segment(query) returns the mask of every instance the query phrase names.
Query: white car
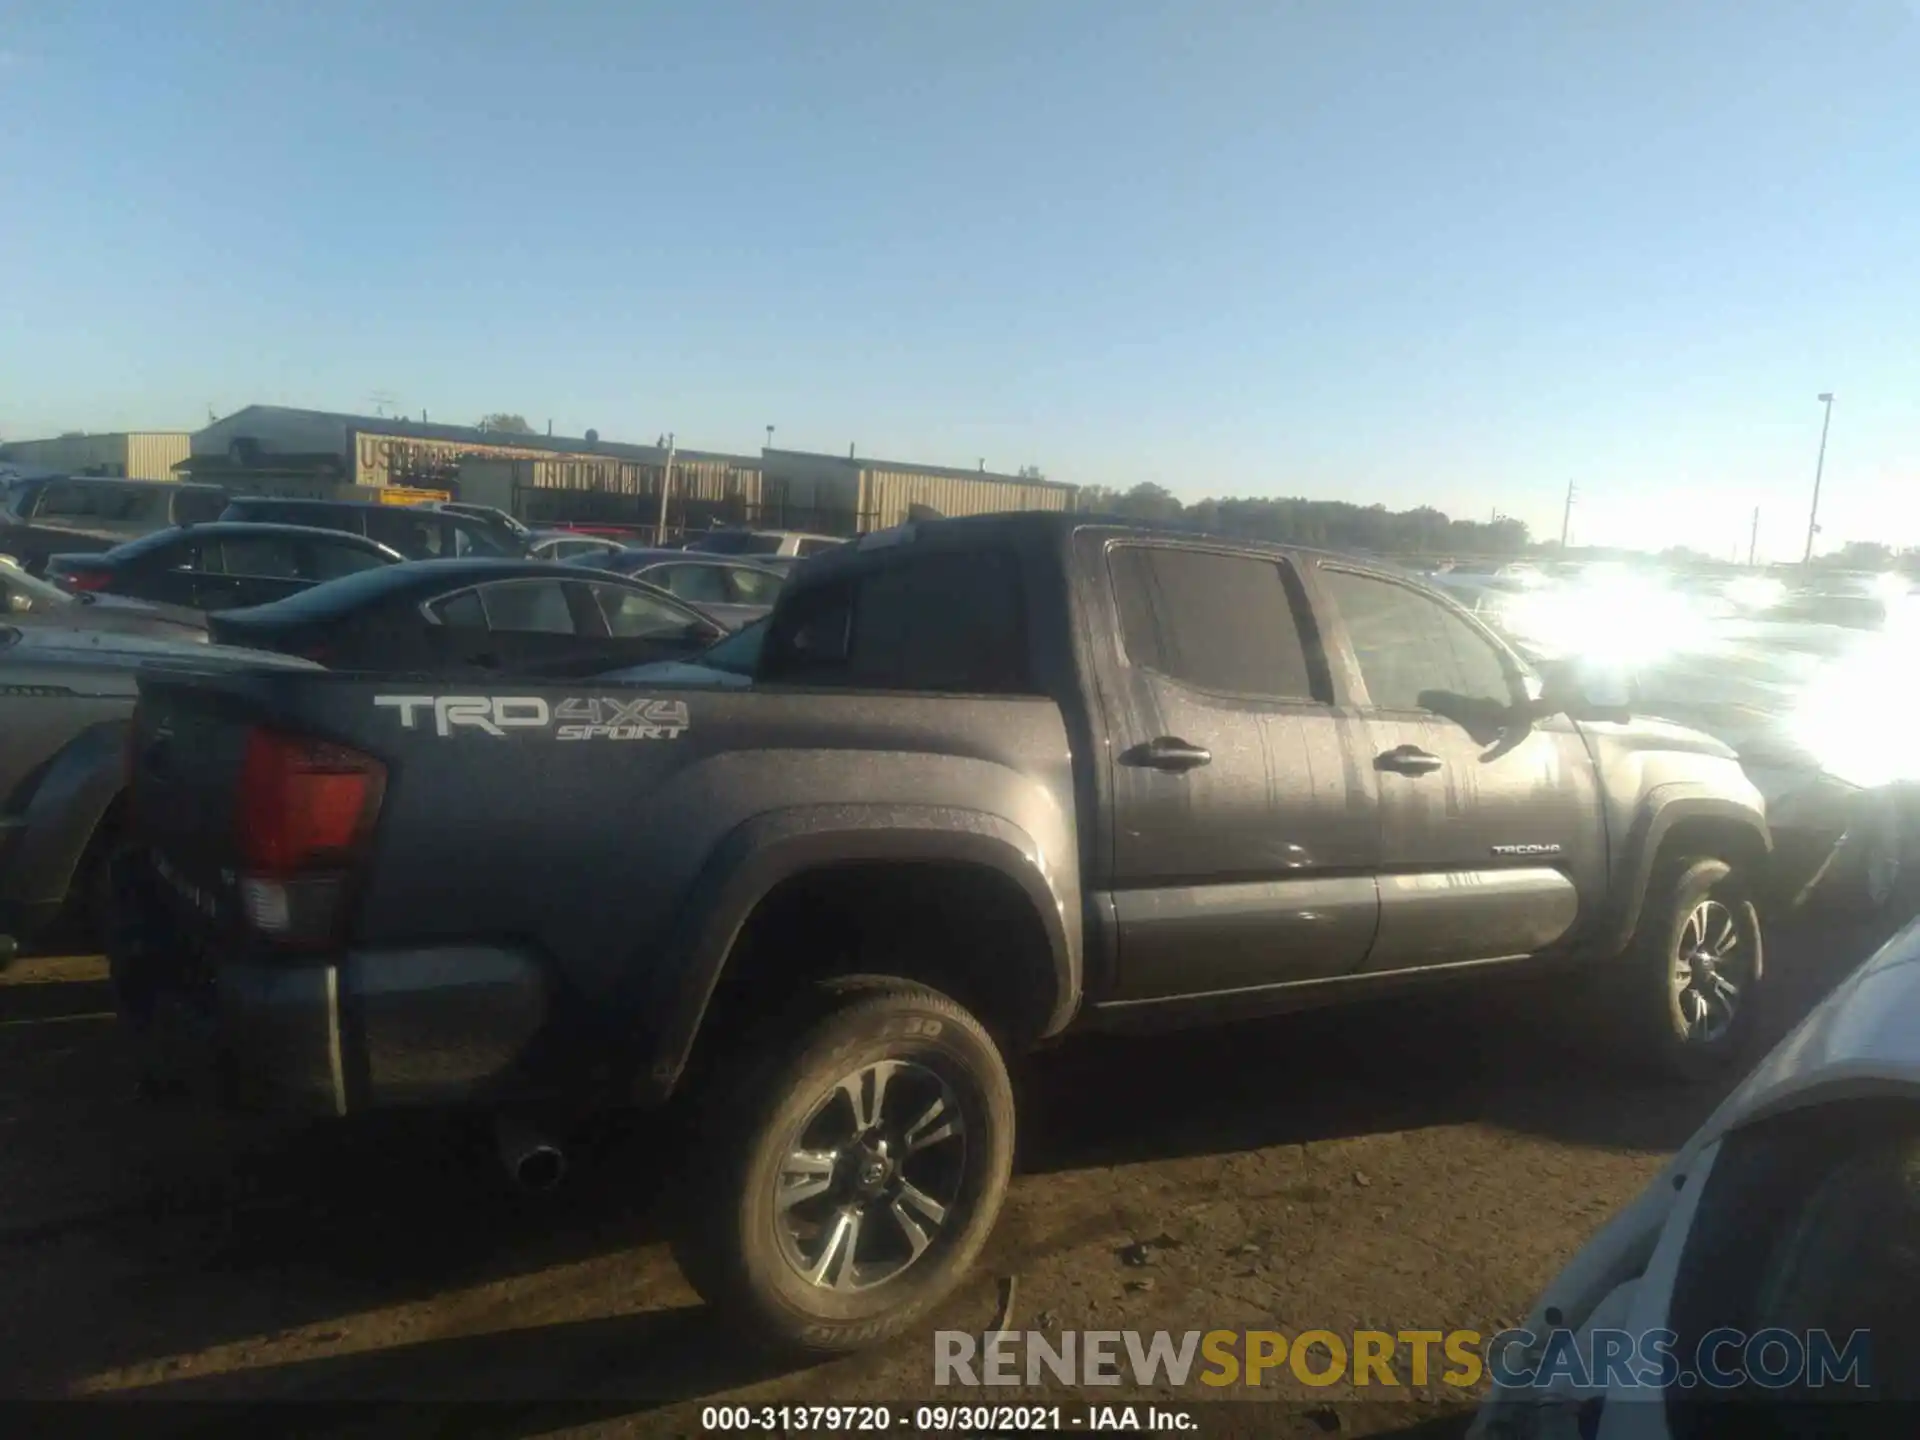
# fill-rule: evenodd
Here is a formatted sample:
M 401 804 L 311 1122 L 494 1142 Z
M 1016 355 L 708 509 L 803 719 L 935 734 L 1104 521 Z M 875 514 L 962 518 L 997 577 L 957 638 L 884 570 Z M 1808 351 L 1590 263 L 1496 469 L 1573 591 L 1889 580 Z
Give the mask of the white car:
M 1920 919 L 1889 941 L 1779 1044 L 1642 1192 L 1589 1243 L 1547 1288 L 1521 1327 L 1488 1341 L 1488 1372 L 1496 1385 L 1468 1432 L 1476 1440 L 1689 1440 L 1709 1436 L 1876 1434 L 1896 1412 L 1882 1402 L 1920 1399 Z

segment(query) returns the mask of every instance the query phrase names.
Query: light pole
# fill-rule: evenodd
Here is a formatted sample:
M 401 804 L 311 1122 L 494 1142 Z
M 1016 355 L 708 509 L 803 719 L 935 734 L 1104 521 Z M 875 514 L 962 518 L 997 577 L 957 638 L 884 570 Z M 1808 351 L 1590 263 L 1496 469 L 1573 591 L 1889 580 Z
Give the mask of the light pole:
M 1832 392 L 1825 392 L 1816 397 L 1825 407 L 1805 549 L 1802 566 L 1810 565 L 1815 538 L 1818 531 L 1817 517 L 1825 452 L 1830 424 L 1832 407 L 1835 397 Z

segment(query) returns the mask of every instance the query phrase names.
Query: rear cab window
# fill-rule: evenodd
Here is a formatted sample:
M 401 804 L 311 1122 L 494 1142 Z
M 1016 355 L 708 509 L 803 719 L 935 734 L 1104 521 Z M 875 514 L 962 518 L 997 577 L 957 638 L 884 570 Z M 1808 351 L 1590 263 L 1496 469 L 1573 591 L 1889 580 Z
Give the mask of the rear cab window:
M 760 679 L 797 684 L 930 692 L 1019 695 L 1037 694 L 1026 630 L 1023 589 L 1017 556 L 1007 548 L 976 549 L 903 555 L 896 563 L 845 577 L 806 592 L 776 615 L 762 654 Z

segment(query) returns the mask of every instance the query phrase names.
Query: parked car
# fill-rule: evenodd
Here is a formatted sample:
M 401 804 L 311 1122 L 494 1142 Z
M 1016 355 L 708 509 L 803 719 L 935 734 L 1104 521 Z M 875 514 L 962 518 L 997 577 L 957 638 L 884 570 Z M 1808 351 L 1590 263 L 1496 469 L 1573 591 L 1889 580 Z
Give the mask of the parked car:
M 515 517 L 496 507 L 457 501 L 432 501 L 422 507 L 465 517 L 474 520 L 491 529 L 507 554 L 524 554 L 533 532 Z
M 306 662 L 252 652 L 239 655 L 192 638 L 173 639 L 107 630 L 13 624 L 0 620 L 0 953 L 41 936 L 64 917 L 81 931 L 104 880 L 104 860 L 119 832 L 125 776 L 126 722 L 136 700 L 135 676 L 143 666 L 155 664 L 209 668 L 317 668 Z
M 617 554 L 628 547 L 615 539 L 567 530 L 545 530 L 531 533 L 527 546 L 528 557 L 545 560 L 590 563 L 599 558 Z
M 785 581 L 783 576 L 761 566 L 691 552 L 654 549 L 624 549 L 599 555 L 576 558 L 571 563 L 632 577 L 668 591 L 733 629 L 766 616 Z
M 245 496 L 233 499 L 219 517 L 224 520 L 273 523 L 338 530 L 375 540 L 411 560 L 474 556 L 519 556 L 525 546 L 507 538 L 496 525 L 474 517 L 427 506 L 393 505 L 368 502 Z
M 271 604 L 223 612 L 209 623 L 214 642 L 302 655 L 337 669 L 500 677 L 535 674 L 558 676 L 588 675 L 614 667 L 690 656 L 726 633 L 719 623 L 652 586 L 567 565 L 527 560 L 470 559 L 408 563 L 368 570 Z
M 215 518 L 227 501 L 226 492 L 218 487 L 180 482 L 61 476 L 17 481 L 7 492 L 5 508 L 0 510 L 0 554 L 11 555 L 31 573 L 40 574 L 52 553 L 100 552 L 152 532 Z
M 1760 800 L 1729 747 L 1678 726 L 1629 721 L 1608 697 L 1545 682 L 1458 606 L 1409 578 L 1361 562 L 1253 542 L 1023 513 L 914 524 L 809 559 L 775 603 L 748 688 L 274 674 L 144 679 L 134 749 L 135 843 L 117 868 L 110 964 L 143 1065 L 218 1054 L 243 1094 L 329 1116 L 400 1106 L 494 1108 L 509 1169 L 529 1185 L 557 1179 L 567 1133 L 540 1125 L 541 1108 L 689 1103 L 704 1116 L 674 1239 L 686 1273 L 746 1337 L 813 1355 L 875 1345 L 927 1316 L 979 1256 L 1009 1183 L 1015 1116 L 1004 1052 L 1077 1028 L 1178 1026 L 1563 965 L 1582 967 L 1621 1052 L 1662 1075 L 1697 1079 L 1742 1063 L 1763 971 L 1751 889 L 1770 842 Z M 390 585 L 399 567 L 332 587 Z
M 75 595 L 42 578 L 32 576 L 10 561 L 0 561 L 0 624 L 38 628 L 43 626 L 118 631 L 192 643 L 206 641 L 205 616 L 192 610 L 94 594 Z
M 726 528 L 701 533 L 687 540 L 684 548 L 692 552 L 746 557 L 777 556 L 805 558 L 834 549 L 846 543 L 845 538 L 779 530 L 732 529 Z
M 1903 1412 L 1887 1402 L 1920 1400 L 1920 1332 L 1913 1300 L 1920 1281 L 1914 1241 L 1920 1213 L 1920 921 L 1895 935 L 1782 1041 L 1631 1201 L 1551 1281 L 1520 1325 L 1492 1336 L 1487 1347 L 1492 1389 L 1468 1434 L 1475 1440 L 1623 1440 L 1877 1433 Z M 1748 1368 L 1757 1357 L 1747 1339 L 1785 1336 L 1790 1383 L 1769 1389 Z M 1609 1358 L 1608 1331 L 1629 1340 Z M 1667 1361 L 1644 1341 L 1664 1335 Z
M 769 622 L 765 617 L 747 624 L 718 642 L 682 661 L 661 661 L 607 672 L 595 677 L 612 683 L 652 686 L 662 685 L 729 688 L 751 687 Z
M 384 544 L 342 531 L 280 524 L 221 521 L 156 533 L 100 554 L 52 556 L 48 565 L 48 577 L 72 592 L 128 597 L 205 611 L 260 605 L 363 570 L 401 563 L 404 558 Z

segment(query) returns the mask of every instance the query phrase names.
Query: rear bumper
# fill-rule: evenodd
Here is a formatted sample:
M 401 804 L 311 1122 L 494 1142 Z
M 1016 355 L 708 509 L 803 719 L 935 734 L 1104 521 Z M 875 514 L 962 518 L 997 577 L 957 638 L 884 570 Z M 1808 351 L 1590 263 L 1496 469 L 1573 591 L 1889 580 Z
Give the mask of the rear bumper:
M 276 963 L 208 962 L 193 954 L 155 892 L 151 876 L 137 856 L 115 861 L 115 912 L 109 930 L 108 958 L 118 1009 L 151 1077 L 172 1088 L 248 1110 L 299 1116 L 338 1116 L 371 1109 L 500 1103 L 537 1094 L 541 1052 L 551 1048 L 549 983 L 535 957 L 506 947 L 470 945 L 368 950 Z

